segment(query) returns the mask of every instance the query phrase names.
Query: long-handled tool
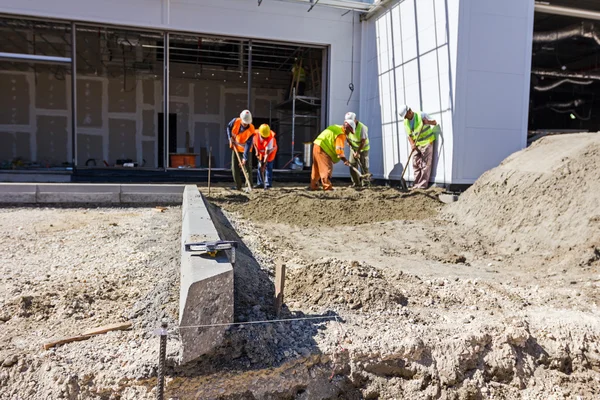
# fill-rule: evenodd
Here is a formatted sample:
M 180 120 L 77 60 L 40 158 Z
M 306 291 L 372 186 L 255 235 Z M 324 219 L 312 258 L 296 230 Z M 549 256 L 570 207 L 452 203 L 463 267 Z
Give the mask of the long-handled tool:
M 400 183 L 402 190 L 407 191 L 408 187 L 406 182 L 404 178 L 404 176 L 413 154 L 417 149 L 416 143 L 417 143 L 421 136 L 426 125 L 424 123 L 417 137 L 414 141 L 415 145 L 410 154 L 406 162 L 400 179 Z
M 400 183 L 402 190 L 407 191 L 408 189 L 407 183 L 406 182 L 404 178 L 404 176 L 410 162 L 412 156 L 416 149 L 416 146 L 414 147 L 410 153 L 406 163 L 405 164 L 400 180 Z
M 355 158 L 359 167 L 361 171 L 365 171 L 365 170 L 361 162 L 359 157 L 357 157 Z M 372 178 L 372 174 L 367 174 L 365 175 L 370 175 L 369 177 L 364 180 L 368 183 L 367 184 L 369 188 L 371 185 Z
M 362 174 L 361 173 L 358 169 L 351 165 L 349 165 L 352 170 L 356 172 L 359 176 L 360 179 L 364 179 L 368 181 L 370 181 L 372 178 L 372 173 Z
M 259 172 L 261 175 L 263 183 L 264 189 L 267 189 L 266 174 L 266 166 L 267 154 L 265 154 L 264 160 L 260 161 Z
M 372 179 L 372 175 L 371 173 L 363 174 L 357 169 L 351 165 L 349 166 L 359 175 L 359 179 L 363 181 L 363 179 L 367 181 L 369 186 Z M 360 168 L 360 169 L 364 171 L 364 169 L 360 161 L 360 159 L 357 155 L 357 157 L 354 157 L 358 164 Z M 347 138 L 346 140 L 348 144 L 350 151 L 352 152 L 354 151 L 351 143 L 349 139 Z
M 242 171 L 246 180 L 247 185 L 248 187 L 248 191 L 250 191 L 252 190 L 251 183 L 244 165 L 243 166 L 242 161 L 235 147 L 236 146 L 232 146 L 232 152 L 233 150 L 237 158 L 240 168 Z

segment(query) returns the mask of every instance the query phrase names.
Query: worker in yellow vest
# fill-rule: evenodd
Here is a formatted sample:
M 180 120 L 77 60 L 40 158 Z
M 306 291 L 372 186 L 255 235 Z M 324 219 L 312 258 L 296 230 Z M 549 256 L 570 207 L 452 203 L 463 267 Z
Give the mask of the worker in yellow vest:
M 346 140 L 346 135 L 354 133 L 355 128 L 355 124 L 354 120 L 346 120 L 342 126 L 338 125 L 331 125 L 318 136 L 313 143 L 313 163 L 311 177 L 310 190 L 317 190 L 320 180 L 324 190 L 333 190 L 331 180 L 333 165 L 341 160 L 346 166 L 350 165 L 345 155 L 344 150 Z
M 360 187 L 364 184 L 356 170 L 360 170 L 363 175 L 368 174 L 369 172 L 369 150 L 370 148 L 368 136 L 368 127 L 358 120 L 354 112 L 348 112 L 345 116 L 345 120 L 354 120 L 356 127 L 354 133 L 347 135 L 347 138 L 350 149 L 350 153 L 349 162 L 351 166 L 350 171 L 352 182 L 352 187 Z
M 303 96 L 305 91 L 306 83 L 306 72 L 302 65 L 302 59 L 296 59 L 294 65 L 292 69 L 292 75 L 293 77 L 292 82 L 298 82 L 296 94 L 298 96 Z M 291 97 L 291 91 L 290 94 L 288 97 Z
M 413 157 L 414 179 L 413 188 L 419 188 L 424 189 L 428 187 L 433 165 L 435 143 L 439 130 L 436 121 L 432 119 L 425 113 L 418 111 L 413 111 L 410 107 L 403 105 L 400 109 L 399 116 L 404 119 L 404 125 L 412 149 L 415 152 Z

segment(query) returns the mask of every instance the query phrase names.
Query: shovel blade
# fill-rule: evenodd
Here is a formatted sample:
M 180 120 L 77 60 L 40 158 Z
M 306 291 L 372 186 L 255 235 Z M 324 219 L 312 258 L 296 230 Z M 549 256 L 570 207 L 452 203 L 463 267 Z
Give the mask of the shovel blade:
M 404 178 L 401 178 L 400 183 L 401 188 L 403 191 L 407 191 L 408 189 L 407 184 Z

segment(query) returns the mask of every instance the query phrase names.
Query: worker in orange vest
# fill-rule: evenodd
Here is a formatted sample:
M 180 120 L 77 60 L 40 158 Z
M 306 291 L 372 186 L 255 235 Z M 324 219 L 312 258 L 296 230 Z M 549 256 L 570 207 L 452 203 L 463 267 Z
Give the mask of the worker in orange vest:
M 252 116 L 249 110 L 243 110 L 238 118 L 231 120 L 227 127 L 227 133 L 232 154 L 231 168 L 233 177 L 237 190 L 241 190 L 243 185 L 241 168 L 245 168 L 250 180 L 252 168 L 252 159 L 249 154 L 252 150 L 252 137 L 255 133 L 255 129 L 252 123 Z M 241 161 L 241 166 L 235 153 L 237 152 Z
M 277 144 L 274 133 L 267 124 L 262 124 L 258 130 L 259 134 L 254 136 L 254 146 L 258 160 L 258 175 L 256 188 L 263 187 L 266 189 L 271 188 L 273 180 L 273 165 L 277 150 Z

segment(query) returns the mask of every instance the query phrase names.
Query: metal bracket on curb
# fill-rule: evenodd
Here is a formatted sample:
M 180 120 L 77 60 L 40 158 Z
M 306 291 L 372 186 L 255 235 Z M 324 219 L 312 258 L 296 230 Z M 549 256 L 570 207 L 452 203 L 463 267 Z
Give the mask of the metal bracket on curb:
M 234 241 L 214 241 L 210 242 L 203 242 L 191 243 L 185 244 L 185 251 L 188 252 L 203 254 L 207 254 L 212 257 L 215 257 L 219 251 L 231 250 L 231 264 L 235 264 L 235 251 L 238 246 L 238 243 Z

